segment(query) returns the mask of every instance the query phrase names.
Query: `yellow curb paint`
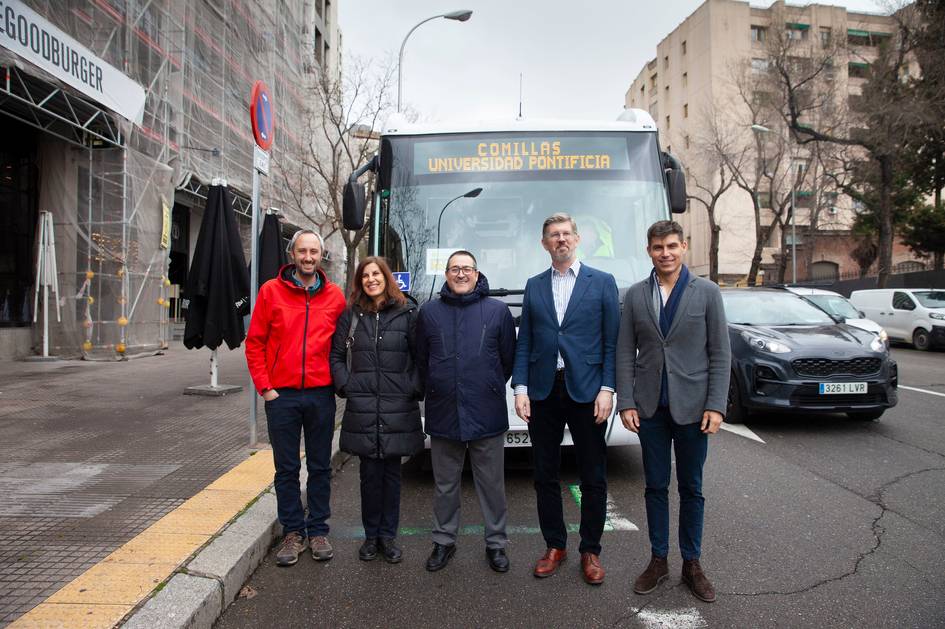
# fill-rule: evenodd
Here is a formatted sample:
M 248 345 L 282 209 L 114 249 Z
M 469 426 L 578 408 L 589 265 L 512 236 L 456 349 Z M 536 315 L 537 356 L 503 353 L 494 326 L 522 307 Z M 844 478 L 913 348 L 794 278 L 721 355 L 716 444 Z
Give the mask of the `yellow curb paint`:
M 10 626 L 25 629 L 64 629 L 112 627 L 126 614 L 129 609 L 127 605 L 87 605 L 42 603 Z
M 120 604 L 133 605 L 157 586 L 176 568 L 178 564 L 109 564 L 101 563 L 94 566 L 49 598 L 48 603 L 100 604 L 111 605 Z
M 180 563 L 212 538 L 209 534 L 171 534 L 154 532 L 149 529 L 118 549 L 103 560 L 103 563 L 122 563 L 127 564 L 150 563 Z
M 11 624 L 9 629 L 71 627 L 106 629 L 112 627 L 172 574 L 185 561 L 272 483 L 273 463 L 271 451 L 263 450 L 248 458 L 87 571 Z

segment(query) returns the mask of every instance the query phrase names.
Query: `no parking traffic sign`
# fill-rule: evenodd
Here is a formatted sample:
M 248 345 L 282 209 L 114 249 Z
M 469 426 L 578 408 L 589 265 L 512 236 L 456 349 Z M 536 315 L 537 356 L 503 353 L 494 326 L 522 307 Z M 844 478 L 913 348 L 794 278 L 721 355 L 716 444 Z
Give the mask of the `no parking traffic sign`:
M 250 114 L 253 133 L 257 145 L 264 150 L 269 150 L 272 144 L 274 132 L 274 114 L 273 103 L 267 87 L 263 81 L 257 80 L 254 84 L 251 92 L 250 109 Z

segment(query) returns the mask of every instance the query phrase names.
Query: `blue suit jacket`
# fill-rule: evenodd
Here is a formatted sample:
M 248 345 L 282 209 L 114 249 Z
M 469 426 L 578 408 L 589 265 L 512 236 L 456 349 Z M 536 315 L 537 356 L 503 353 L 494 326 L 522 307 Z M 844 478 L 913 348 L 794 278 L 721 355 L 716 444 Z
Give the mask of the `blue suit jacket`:
M 616 283 L 612 275 L 582 264 L 562 324 L 558 324 L 551 287 L 551 268 L 529 279 L 525 289 L 512 381 L 512 385 L 527 385 L 530 399 L 543 400 L 550 395 L 554 382 L 558 353 L 562 354 L 565 364 L 565 381 L 569 396 L 576 402 L 585 403 L 594 401 L 602 386 L 616 388 L 615 357 L 620 315 Z

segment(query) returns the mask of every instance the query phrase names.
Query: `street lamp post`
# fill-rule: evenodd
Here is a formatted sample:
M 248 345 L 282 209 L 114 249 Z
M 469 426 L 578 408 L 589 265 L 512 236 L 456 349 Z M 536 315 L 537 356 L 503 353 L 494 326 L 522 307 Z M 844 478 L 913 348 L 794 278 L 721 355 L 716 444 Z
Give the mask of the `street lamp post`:
M 436 15 L 423 20 L 412 27 L 404 38 L 400 48 L 398 60 L 398 80 L 397 103 L 397 113 L 401 112 L 402 108 L 402 70 L 404 49 L 408 39 L 413 32 L 420 26 L 425 23 L 435 19 L 442 18 L 463 22 L 467 21 L 471 16 L 474 11 L 468 10 L 458 10 L 447 13 Z
M 796 253 L 796 184 L 797 174 L 795 171 L 795 164 L 796 160 L 794 144 L 792 142 L 791 151 L 791 156 L 789 165 L 791 180 L 791 248 L 792 270 L 792 284 L 796 284 L 797 276 Z M 751 129 L 756 132 L 761 133 L 770 133 L 771 129 L 759 124 L 752 124 Z

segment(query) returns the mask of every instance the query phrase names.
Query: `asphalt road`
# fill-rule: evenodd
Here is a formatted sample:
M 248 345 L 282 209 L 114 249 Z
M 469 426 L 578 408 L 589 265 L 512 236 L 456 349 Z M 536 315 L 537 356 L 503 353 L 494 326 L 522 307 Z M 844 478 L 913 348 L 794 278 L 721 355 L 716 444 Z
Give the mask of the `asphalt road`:
M 218 623 L 220 629 L 266 626 L 299 627 L 569 627 L 588 626 L 657 627 L 945 627 L 945 412 L 945 352 L 923 353 L 895 347 L 902 385 L 924 391 L 901 389 L 899 405 L 876 422 L 856 422 L 841 416 L 774 416 L 755 418 L 746 426 L 765 443 L 726 431 L 712 438 L 705 472 L 706 520 L 702 564 L 718 589 L 718 602 L 709 605 L 696 600 L 679 581 L 680 558 L 671 550 L 671 579 L 649 597 L 632 594 L 632 581 L 650 557 L 645 524 L 641 460 L 638 447 L 613 448 L 608 458 L 613 530 L 604 533 L 602 559 L 608 578 L 600 588 L 580 581 L 576 533 L 569 540 L 570 559 L 555 577 L 537 581 L 530 572 L 542 549 L 526 451 L 509 452 L 507 482 L 512 534 L 510 573 L 492 573 L 485 561 L 481 533 L 473 529 L 460 538 L 457 554 L 447 569 L 433 575 L 422 568 L 428 552 L 432 487 L 429 471 L 405 467 L 401 516 L 403 564 L 361 563 L 355 554 L 360 543 L 357 461 L 347 463 L 332 483 L 334 561 L 319 565 L 307 555 L 293 568 L 275 568 L 271 555 L 250 580 L 251 597 L 237 599 Z M 472 527 L 481 523 L 471 477 L 464 478 L 463 523 Z M 565 488 L 567 521 L 578 523 L 578 508 Z M 566 457 L 563 481 L 577 483 L 575 464 Z

